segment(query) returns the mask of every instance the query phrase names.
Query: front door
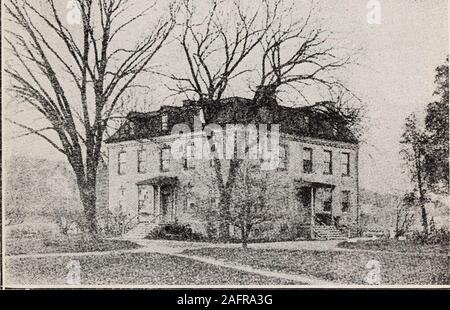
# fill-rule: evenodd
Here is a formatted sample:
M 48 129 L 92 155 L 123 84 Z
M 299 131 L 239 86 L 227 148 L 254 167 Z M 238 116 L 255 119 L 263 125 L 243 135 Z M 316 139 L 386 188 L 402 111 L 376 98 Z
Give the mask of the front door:
M 164 222 L 168 222 L 171 220 L 172 212 L 172 191 L 170 187 L 166 186 L 162 187 L 161 188 L 161 220 Z
M 300 196 L 300 200 L 303 208 L 307 210 L 310 210 L 311 208 L 311 188 L 309 187 L 301 187 L 299 192 Z
M 138 188 L 138 221 L 141 222 L 146 222 L 150 220 L 150 215 L 154 212 L 153 207 L 154 209 L 154 191 L 153 186 L 149 185 L 139 185 Z
M 311 194 L 311 187 L 301 186 L 303 187 L 298 188 L 297 192 L 298 210 L 302 224 L 305 225 L 309 225 L 311 220 L 311 201 L 312 203 Z

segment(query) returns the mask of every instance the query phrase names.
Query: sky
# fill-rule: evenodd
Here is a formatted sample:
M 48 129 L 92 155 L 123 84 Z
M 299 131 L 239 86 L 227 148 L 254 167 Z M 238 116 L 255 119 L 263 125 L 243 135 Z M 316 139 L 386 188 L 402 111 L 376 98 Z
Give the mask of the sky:
M 368 24 L 367 17 L 369 11 L 366 0 L 338 0 L 317 1 L 320 14 L 321 23 L 334 33 L 340 46 L 353 50 L 361 50 L 358 57 L 358 63 L 341 74 L 350 89 L 367 105 L 366 128 L 360 148 L 360 187 L 380 192 L 388 192 L 394 190 L 406 190 L 410 185 L 408 178 L 402 171 L 399 142 L 405 118 L 412 112 L 422 113 L 426 106 L 433 98 L 435 68 L 443 63 L 448 52 L 448 18 L 447 1 L 443 0 L 424 1 L 418 0 L 380 0 L 381 16 L 380 24 Z M 53 149 L 39 139 L 31 137 L 13 138 L 13 130 L 3 122 L 3 156 L 15 154 L 45 158 L 63 159 Z M 150 109 L 155 109 L 162 104 L 177 104 L 180 100 L 173 97 L 167 98 L 167 92 L 160 77 L 148 76 L 141 81 L 148 81 L 153 91 L 140 98 L 151 105 Z M 178 72 L 185 64 L 176 42 L 171 41 L 153 61 L 161 67 L 167 67 L 168 72 Z M 141 25 L 122 35 L 124 42 L 144 32 L 145 25 Z M 246 90 L 241 87 L 242 83 L 230 86 L 229 95 L 246 95 Z M 300 15 L 311 1 L 295 1 L 295 9 Z M 285 103 L 293 106 L 306 104 L 299 98 Z M 149 17 L 162 13 L 156 6 Z M 200 3 L 207 0 L 199 0 L 199 10 L 206 7 Z

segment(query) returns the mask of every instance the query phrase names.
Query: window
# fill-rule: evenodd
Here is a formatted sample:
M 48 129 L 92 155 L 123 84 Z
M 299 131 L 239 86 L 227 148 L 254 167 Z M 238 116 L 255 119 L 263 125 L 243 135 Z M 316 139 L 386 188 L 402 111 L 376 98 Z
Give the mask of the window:
M 286 170 L 288 166 L 288 146 L 286 145 L 280 145 L 279 152 L 279 169 L 284 170 Z
M 194 143 L 191 143 L 186 146 L 184 161 L 184 168 L 187 169 L 191 169 L 195 167 L 194 162 L 194 154 L 195 148 Z
M 342 213 L 343 212 L 348 212 L 350 208 L 350 191 L 345 190 L 347 191 L 342 191 L 341 200 Z
M 303 172 L 306 173 L 312 173 L 312 169 L 313 163 L 312 164 L 313 157 L 312 159 L 313 153 L 313 152 L 311 148 L 304 148 L 303 151 Z
M 138 173 L 145 173 L 146 171 L 146 161 L 145 150 L 142 149 L 137 151 L 137 167 Z
M 324 152 L 324 169 L 323 173 L 326 174 L 332 174 L 332 151 L 326 150 Z
M 168 128 L 168 115 L 166 114 L 162 114 L 161 119 L 161 129 L 163 130 L 167 130 Z
M 119 214 L 123 213 L 124 211 L 125 194 L 125 187 L 123 186 L 121 186 L 119 190 Z
M 160 167 L 161 171 L 167 171 L 169 170 L 170 160 L 170 147 L 165 147 L 161 149 L 160 158 Z
M 118 154 L 118 174 L 122 175 L 125 174 L 126 162 L 126 152 L 124 151 L 120 151 Z
M 138 188 L 138 212 L 141 213 L 144 208 L 145 198 L 145 189 L 144 185 L 139 185 Z
M 184 212 L 187 212 L 191 213 L 196 211 L 196 207 L 195 200 L 190 194 L 189 196 L 187 196 L 185 201 Z
M 193 194 L 192 190 L 193 186 L 189 183 L 182 188 L 183 199 L 182 197 L 183 207 L 183 212 L 187 212 L 189 211 L 188 209 L 190 205 L 193 200 Z
M 345 176 L 349 176 L 350 174 L 350 154 L 348 153 L 342 153 L 341 166 L 342 164 L 342 175 Z
M 323 211 L 327 212 L 331 212 L 332 206 L 332 189 L 328 188 L 324 189 L 324 196 L 323 207 Z

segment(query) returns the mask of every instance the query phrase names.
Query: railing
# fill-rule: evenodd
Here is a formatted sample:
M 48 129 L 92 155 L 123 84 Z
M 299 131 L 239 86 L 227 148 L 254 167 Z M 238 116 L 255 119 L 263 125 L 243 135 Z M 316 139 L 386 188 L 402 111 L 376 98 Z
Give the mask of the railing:
M 122 228 L 122 235 L 129 231 L 137 225 L 132 225 L 133 221 L 137 220 L 139 216 L 139 214 L 137 214 L 129 219 L 123 223 Z M 127 228 L 130 227 L 129 229 Z M 138 220 L 137 222 L 139 222 Z
M 155 214 L 145 213 L 149 216 L 151 216 L 147 223 L 155 223 L 159 218 L 163 216 L 163 214 L 159 214 L 153 215 Z M 129 224 L 123 226 L 125 227 L 129 225 L 130 224 L 132 224 L 134 220 L 138 219 L 142 214 L 138 214 L 129 219 L 130 220 L 126 223 Z M 138 220 L 137 223 L 128 229 L 127 232 L 131 230 L 137 226 L 141 222 Z M 126 231 L 123 231 L 123 235 L 125 232 Z
M 315 217 L 314 220 L 314 224 L 316 224 L 320 226 L 327 226 L 327 224 L 321 219 L 317 217 Z

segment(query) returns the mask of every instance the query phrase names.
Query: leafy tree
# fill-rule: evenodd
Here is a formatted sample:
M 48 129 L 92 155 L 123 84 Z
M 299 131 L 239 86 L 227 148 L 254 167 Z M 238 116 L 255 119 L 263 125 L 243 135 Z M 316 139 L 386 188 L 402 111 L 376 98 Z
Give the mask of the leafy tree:
M 426 144 L 427 139 L 425 135 L 423 129 L 419 127 L 417 118 L 414 113 L 408 116 L 405 123 L 403 134 L 400 141 L 403 147 L 400 153 L 405 163 L 411 179 L 415 187 L 415 196 L 417 193 L 417 202 L 421 210 L 421 214 L 423 230 L 425 234 L 428 234 L 428 225 L 427 214 L 425 206 L 426 198 L 426 186 L 424 178 L 425 171 L 424 160 L 425 162 Z
M 409 229 L 413 223 L 414 218 L 414 214 L 415 213 L 411 212 L 414 208 L 416 204 L 416 198 L 414 193 L 410 192 L 405 194 L 401 200 L 396 203 L 395 218 L 395 237 L 397 238 L 404 235 Z
M 428 104 L 426 109 L 425 124 L 425 131 L 427 138 L 427 148 L 425 156 L 425 179 L 429 187 L 434 189 L 435 191 L 448 193 L 449 189 L 449 79 L 448 58 L 447 56 L 446 63 L 436 68 L 436 76 L 435 80 L 436 88 L 434 94 L 437 100 Z
M 406 118 L 404 132 L 400 141 L 403 146 L 401 153 L 415 188 L 413 195 L 417 195 L 417 204 L 421 207 L 423 229 L 425 234 L 429 233 L 425 204 L 427 200 L 426 192 L 432 190 L 437 191 L 448 192 L 449 180 L 449 124 L 448 120 L 449 116 L 449 102 L 448 58 L 447 56 L 446 63 L 436 68 L 436 76 L 435 80 L 436 88 L 434 95 L 437 96 L 437 100 L 428 104 L 426 109 L 425 122 L 425 126 L 421 127 L 415 114 L 411 114 Z

